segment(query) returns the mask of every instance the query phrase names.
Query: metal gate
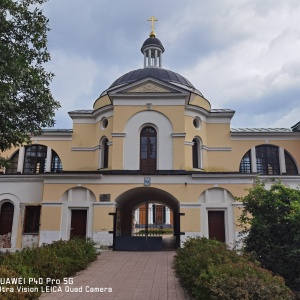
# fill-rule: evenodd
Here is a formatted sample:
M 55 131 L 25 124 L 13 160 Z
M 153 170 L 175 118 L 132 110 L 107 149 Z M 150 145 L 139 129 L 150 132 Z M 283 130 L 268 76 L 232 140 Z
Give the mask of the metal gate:
M 114 250 L 133 251 L 157 251 L 177 248 L 177 241 L 179 233 L 176 234 L 176 228 L 180 228 L 176 224 L 177 215 L 168 207 L 160 203 L 150 202 L 146 201 L 134 209 L 128 210 L 124 208 L 118 209 L 115 215 L 114 238 Z

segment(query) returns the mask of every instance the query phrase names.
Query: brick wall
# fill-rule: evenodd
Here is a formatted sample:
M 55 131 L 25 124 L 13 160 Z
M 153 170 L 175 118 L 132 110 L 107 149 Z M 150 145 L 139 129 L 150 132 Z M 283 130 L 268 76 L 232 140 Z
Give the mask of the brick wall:
M 0 248 L 11 248 L 11 234 L 7 234 L 5 235 L 0 235 Z

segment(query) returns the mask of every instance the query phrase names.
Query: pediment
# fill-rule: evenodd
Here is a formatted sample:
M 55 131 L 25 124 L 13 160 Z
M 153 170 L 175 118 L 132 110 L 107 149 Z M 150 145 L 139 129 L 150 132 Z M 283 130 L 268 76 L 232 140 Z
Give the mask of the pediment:
M 135 95 L 144 94 L 155 94 L 162 93 L 167 94 L 169 93 L 176 94 L 180 93 L 181 94 L 185 92 L 181 88 L 175 87 L 171 84 L 158 81 L 150 79 L 146 80 L 144 80 L 137 83 L 134 83 L 130 85 L 126 85 L 126 87 L 121 87 L 118 89 L 110 93 L 111 94 L 137 94 Z
M 129 93 L 170 93 L 174 92 L 174 91 L 160 85 L 156 84 L 152 82 L 148 82 L 143 84 L 132 88 L 127 90 L 126 92 Z

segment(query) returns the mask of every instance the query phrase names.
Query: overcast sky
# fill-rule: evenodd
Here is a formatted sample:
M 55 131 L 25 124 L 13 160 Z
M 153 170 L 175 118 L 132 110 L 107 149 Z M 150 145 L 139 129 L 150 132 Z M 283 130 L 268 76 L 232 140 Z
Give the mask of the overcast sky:
M 78 109 L 90 109 L 101 92 L 108 88 L 115 79 L 129 71 L 143 67 L 143 56 L 139 50 L 151 31 L 151 23 L 146 20 L 153 15 L 160 20 L 155 23 L 155 31 L 165 48 L 163 56 L 163 67 L 184 75 L 209 100 L 213 108 L 229 108 L 237 111 L 232 120 L 232 127 L 290 127 L 300 121 L 300 0 L 153 0 L 149 1 L 137 0 L 50 0 L 43 7 L 51 29 L 48 35 L 48 47 L 51 54 L 51 61 L 46 68 L 56 74 L 51 86 L 53 95 L 62 105 L 56 115 L 56 128 L 71 128 L 73 123 L 66 112 Z

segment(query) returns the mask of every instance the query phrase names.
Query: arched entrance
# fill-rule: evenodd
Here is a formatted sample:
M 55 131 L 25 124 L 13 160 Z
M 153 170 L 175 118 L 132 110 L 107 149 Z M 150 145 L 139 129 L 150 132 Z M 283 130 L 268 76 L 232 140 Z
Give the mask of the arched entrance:
M 141 187 L 129 190 L 118 197 L 115 202 L 117 208 L 114 217 L 114 237 L 113 246 L 114 250 L 133 251 L 155 251 L 178 248 L 180 244 L 180 231 L 179 204 L 178 200 L 173 196 L 167 192 L 156 188 L 146 187 Z

